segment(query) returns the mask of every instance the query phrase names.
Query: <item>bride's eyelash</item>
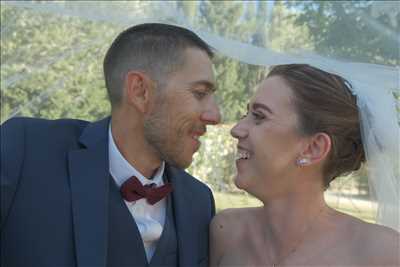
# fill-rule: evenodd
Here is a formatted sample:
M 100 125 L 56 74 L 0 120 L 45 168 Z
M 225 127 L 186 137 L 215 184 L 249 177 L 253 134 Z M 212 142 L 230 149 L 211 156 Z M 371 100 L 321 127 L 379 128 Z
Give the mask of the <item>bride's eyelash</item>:
M 265 118 L 265 115 L 261 113 L 255 112 L 251 112 L 251 116 L 252 116 L 256 124 L 258 124 L 262 122 Z
M 254 119 L 258 121 L 261 120 L 265 119 L 267 117 L 262 114 L 255 112 L 251 112 L 247 111 L 244 115 L 242 115 L 240 119 L 243 119 L 249 115 L 249 113 L 251 114 Z
M 251 112 L 252 116 L 257 120 L 261 120 L 265 118 L 266 117 L 262 114 L 255 112 Z

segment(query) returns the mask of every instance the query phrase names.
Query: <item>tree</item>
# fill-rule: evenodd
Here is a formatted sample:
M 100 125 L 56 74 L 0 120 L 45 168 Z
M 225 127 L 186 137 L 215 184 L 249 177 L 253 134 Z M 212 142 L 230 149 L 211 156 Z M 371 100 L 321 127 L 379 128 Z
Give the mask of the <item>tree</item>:
M 109 107 L 106 98 L 101 69 L 101 56 L 106 47 L 104 43 L 98 41 L 99 32 L 106 32 L 110 41 L 116 29 L 106 24 L 95 25 L 91 22 L 69 17 L 62 17 L 49 14 L 43 17 L 43 14 L 20 8 L 5 6 L 1 10 L 1 23 L 6 26 L 6 32 L 2 33 L 1 44 L 1 89 L 2 95 L 1 118 L 2 122 L 10 116 L 31 116 L 48 118 L 71 117 L 86 119 L 95 119 L 108 113 Z
M 253 92 L 253 88 L 258 81 L 256 78 L 258 76 L 257 71 L 262 68 L 255 66 L 250 66 L 219 54 L 217 54 L 214 61 L 218 85 L 217 95 L 221 104 L 221 109 L 224 122 L 230 122 L 237 121 L 245 112 L 245 108 L 248 101 Z M 247 10 L 242 2 L 212 1 L 202 1 L 199 7 L 200 15 L 199 23 L 202 28 L 208 29 L 212 32 L 231 39 L 238 39 L 241 41 L 251 43 L 252 35 L 255 31 L 255 9 L 254 4 L 249 4 Z
M 49 5 L 58 6 L 71 14 L 83 15 L 86 10 L 83 5 L 88 5 L 97 12 L 93 12 L 93 20 L 82 19 L 74 16 L 61 16 L 56 13 L 45 13 L 34 10 L 8 5 L 2 2 L 1 11 L 1 22 L 2 28 L 1 39 L 1 122 L 12 116 L 30 116 L 54 119 L 62 117 L 67 117 L 91 120 L 96 120 L 109 114 L 110 108 L 107 98 L 102 69 L 102 61 L 106 51 L 113 38 L 122 30 L 122 26 L 102 21 L 96 21 L 96 16 L 100 18 L 107 13 L 111 16 L 110 4 L 89 2 L 85 3 L 79 3 L 67 1 L 54 3 L 44 1 L 35 3 L 36 7 Z M 114 17 L 128 10 L 128 16 L 132 17 L 149 10 L 147 3 L 124 1 L 112 4 Z
M 298 10 L 298 14 L 295 23 L 307 27 L 313 40 L 316 51 L 322 55 L 335 57 L 353 61 L 392 65 L 399 65 L 399 44 L 400 40 L 398 39 L 400 11 L 398 5 L 393 2 L 391 11 L 386 13 L 376 12 L 376 7 L 380 7 L 388 3 L 376 1 L 285 1 L 285 5 L 291 8 Z
M 304 50 L 302 51 L 314 50 L 314 44 L 310 37 L 310 33 L 308 28 L 304 25 L 297 23 L 298 15 L 292 11 L 289 11 L 288 7 L 284 3 L 280 1 L 276 1 L 273 7 L 272 17 L 271 19 L 268 36 L 269 36 L 269 45 L 273 50 L 284 53 L 288 52 Z

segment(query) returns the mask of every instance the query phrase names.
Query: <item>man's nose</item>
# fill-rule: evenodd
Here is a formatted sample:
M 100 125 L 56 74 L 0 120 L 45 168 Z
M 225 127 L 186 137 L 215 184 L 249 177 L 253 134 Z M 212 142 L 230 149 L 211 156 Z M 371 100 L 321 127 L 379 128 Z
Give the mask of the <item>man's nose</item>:
M 205 110 L 202 114 L 201 116 L 201 120 L 205 122 L 206 124 L 213 125 L 219 124 L 221 120 L 221 116 L 219 108 L 214 98 L 211 98 Z

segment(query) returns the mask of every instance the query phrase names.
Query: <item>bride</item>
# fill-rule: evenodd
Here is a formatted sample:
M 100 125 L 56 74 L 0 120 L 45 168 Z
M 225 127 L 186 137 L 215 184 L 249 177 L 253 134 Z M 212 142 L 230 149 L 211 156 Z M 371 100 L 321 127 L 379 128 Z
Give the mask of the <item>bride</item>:
M 399 233 L 389 228 L 364 222 L 356 218 L 337 211 L 327 206 L 323 193 L 335 177 L 358 169 L 366 157 L 361 136 L 357 98 L 353 95 L 348 82 L 342 78 L 308 65 L 294 64 L 274 66 L 249 103 L 247 115 L 241 119 L 231 131 L 232 136 L 238 140 L 237 175 L 235 179 L 235 185 L 253 195 L 263 202 L 263 207 L 224 210 L 214 218 L 210 227 L 210 266 L 399 266 Z

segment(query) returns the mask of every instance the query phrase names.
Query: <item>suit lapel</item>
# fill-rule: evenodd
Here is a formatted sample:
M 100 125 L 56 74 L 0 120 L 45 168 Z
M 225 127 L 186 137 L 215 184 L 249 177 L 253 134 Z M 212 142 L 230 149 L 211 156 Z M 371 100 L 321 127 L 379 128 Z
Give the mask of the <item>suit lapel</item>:
M 108 211 L 109 171 L 108 148 L 108 128 L 109 118 L 90 124 L 86 127 L 79 141 L 85 148 L 69 152 L 69 163 L 71 190 L 74 232 L 77 262 L 77 266 L 106 266 L 107 249 Z
M 193 227 L 196 220 L 193 211 L 191 194 L 188 190 L 188 188 L 184 186 L 185 177 L 175 169 L 166 165 L 166 169 L 167 175 L 172 184 L 174 189 L 172 195 L 174 207 L 174 211 L 176 226 L 177 237 L 178 241 L 179 261 L 179 266 L 192 266 L 197 265 L 198 255 L 198 241 L 197 228 Z

